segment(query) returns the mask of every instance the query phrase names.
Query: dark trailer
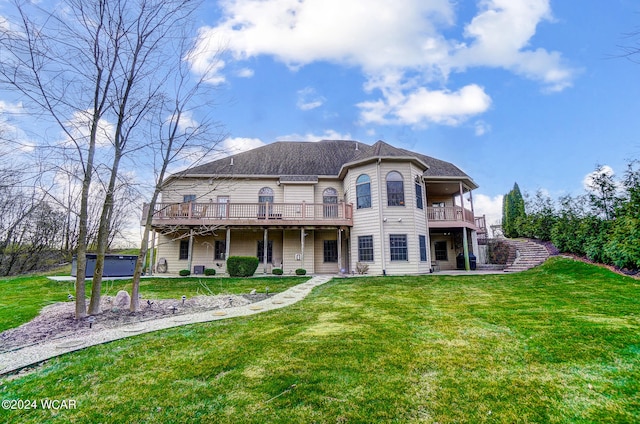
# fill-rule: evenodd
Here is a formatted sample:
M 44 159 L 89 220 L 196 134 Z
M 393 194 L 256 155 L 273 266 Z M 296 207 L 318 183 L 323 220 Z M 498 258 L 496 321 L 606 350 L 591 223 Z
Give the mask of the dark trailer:
M 105 255 L 103 277 L 131 277 L 134 273 L 137 256 L 135 255 Z M 97 255 L 95 254 L 87 254 L 86 257 L 87 261 L 85 278 L 93 277 L 96 265 Z M 76 277 L 77 275 L 77 257 L 74 256 L 72 264 L 71 276 Z

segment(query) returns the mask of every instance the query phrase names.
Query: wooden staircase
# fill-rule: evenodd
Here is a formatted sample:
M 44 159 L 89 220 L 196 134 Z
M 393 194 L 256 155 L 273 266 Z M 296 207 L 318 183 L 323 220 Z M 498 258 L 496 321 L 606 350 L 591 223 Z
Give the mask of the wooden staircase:
M 504 268 L 504 272 L 518 272 L 527 270 L 543 263 L 550 255 L 545 247 L 537 243 L 526 240 L 513 240 L 509 239 L 510 248 L 509 257 L 507 263 L 508 265 Z

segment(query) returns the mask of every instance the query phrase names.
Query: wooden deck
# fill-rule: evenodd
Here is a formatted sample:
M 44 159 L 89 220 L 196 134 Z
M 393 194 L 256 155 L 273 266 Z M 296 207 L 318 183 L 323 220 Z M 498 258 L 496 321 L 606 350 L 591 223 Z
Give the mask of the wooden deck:
M 155 205 L 152 225 L 157 226 L 177 225 L 184 226 L 211 225 L 258 226 L 301 226 L 306 225 L 353 226 L 353 208 L 351 204 L 340 203 L 334 204 L 289 203 L 191 203 L 159 203 Z M 149 205 L 145 203 L 143 216 L 146 216 Z

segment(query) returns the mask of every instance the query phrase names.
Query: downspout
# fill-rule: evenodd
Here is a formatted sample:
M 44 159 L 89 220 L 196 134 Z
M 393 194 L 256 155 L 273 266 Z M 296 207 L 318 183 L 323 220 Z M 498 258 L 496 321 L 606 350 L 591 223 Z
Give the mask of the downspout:
M 382 159 L 380 157 L 377 162 L 377 170 L 376 168 L 377 176 L 378 195 L 379 223 L 380 232 L 379 234 L 380 242 L 380 246 L 382 265 L 382 271 L 383 275 L 386 275 L 386 263 L 385 248 L 384 231 L 383 227 L 384 223 L 383 216 L 382 188 L 381 171 L 381 163 Z

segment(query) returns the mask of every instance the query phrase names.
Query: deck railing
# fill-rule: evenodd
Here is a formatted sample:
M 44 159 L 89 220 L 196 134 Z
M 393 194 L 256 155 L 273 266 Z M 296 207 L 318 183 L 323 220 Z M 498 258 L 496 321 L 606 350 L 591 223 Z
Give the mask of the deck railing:
M 472 211 L 464 208 L 455 206 L 457 207 L 428 207 L 427 209 L 428 217 L 429 221 L 441 221 L 462 222 L 475 223 L 474 215 Z
M 252 222 L 256 224 L 266 223 L 272 220 L 271 224 L 276 224 L 285 221 L 309 222 L 328 221 L 341 221 L 346 225 L 352 225 L 352 205 L 344 203 L 318 204 L 304 202 L 300 203 L 202 203 L 190 202 L 188 203 L 157 203 L 154 208 L 153 221 L 174 222 L 200 220 L 204 223 L 208 221 L 237 221 Z M 149 205 L 145 203 L 143 216 L 146 216 Z

